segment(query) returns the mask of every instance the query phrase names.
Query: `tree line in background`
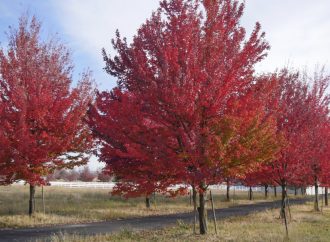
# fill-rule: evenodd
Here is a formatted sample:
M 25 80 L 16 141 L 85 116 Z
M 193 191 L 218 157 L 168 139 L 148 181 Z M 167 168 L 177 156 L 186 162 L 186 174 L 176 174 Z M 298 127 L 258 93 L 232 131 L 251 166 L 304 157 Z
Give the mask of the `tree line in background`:
M 71 181 L 69 182 L 77 181 L 90 182 L 94 181 L 105 182 L 109 182 L 113 180 L 113 177 L 112 177 L 108 174 L 102 171 L 94 171 L 90 170 L 88 166 L 85 166 L 83 169 L 77 170 L 76 169 L 68 170 L 67 169 L 57 170 L 53 173 L 47 175 L 46 180 L 47 182 L 52 181 Z
M 239 182 L 251 186 L 282 186 L 282 203 L 281 216 L 286 216 L 287 186 L 302 187 L 315 186 L 315 210 L 319 210 L 318 199 L 318 186 L 330 187 L 330 167 L 329 76 L 321 68 L 312 75 L 287 68 L 270 73 L 259 74 L 255 73 L 255 65 L 265 58 L 270 47 L 258 22 L 248 38 L 245 30 L 240 24 L 240 19 L 243 14 L 244 5 L 235 0 L 172 0 L 160 2 L 160 6 L 140 28 L 130 44 L 117 32 L 112 44 L 117 54 L 113 57 L 103 50 L 107 73 L 117 78 L 117 86 L 111 91 L 94 91 L 92 78 L 88 72 L 82 75 L 77 85 L 73 86 L 70 55 L 67 49 L 55 39 L 45 43 L 40 40 L 40 23 L 34 18 L 21 17 L 18 29 L 10 31 L 8 47 L 0 49 L 0 180 L 3 185 L 22 179 L 30 185 L 30 215 L 33 211 L 34 186 L 45 184 L 45 178 L 57 170 L 85 164 L 93 151 L 106 166 L 104 172 L 118 180 L 113 192 L 125 197 L 144 196 L 148 199 L 155 192 L 173 195 L 183 194 L 192 188 L 195 218 L 198 210 L 200 234 L 207 233 L 205 206 L 208 186 L 225 182 L 229 184 Z M 186 185 L 176 191 L 168 190 L 169 186 L 179 184 Z

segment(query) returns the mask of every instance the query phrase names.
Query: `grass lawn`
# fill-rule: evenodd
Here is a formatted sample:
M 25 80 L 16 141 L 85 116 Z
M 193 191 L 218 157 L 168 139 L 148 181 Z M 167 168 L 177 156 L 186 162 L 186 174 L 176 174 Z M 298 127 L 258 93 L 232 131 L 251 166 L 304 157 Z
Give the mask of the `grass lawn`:
M 283 223 L 279 218 L 279 213 L 278 209 L 269 210 L 242 217 L 237 217 L 223 220 L 217 222 L 219 233 L 215 235 L 212 223 L 209 223 L 209 234 L 204 236 L 192 234 L 192 226 L 182 223 L 179 220 L 176 226 L 170 228 L 154 231 L 139 231 L 141 232 L 125 231 L 111 235 L 103 235 L 83 237 L 78 235 L 59 235 L 51 237 L 51 241 L 56 242 L 92 242 L 115 241 L 156 241 L 172 241 L 181 242 L 185 241 L 189 242 L 194 241 L 220 241 L 241 242 L 245 241 L 266 242 L 270 241 L 275 242 L 285 241 L 304 242 L 310 241 L 325 242 L 330 242 L 330 208 L 324 208 L 322 213 L 312 211 L 313 207 L 312 202 L 305 205 L 292 206 L 291 210 L 292 214 L 292 218 L 289 224 L 289 239 L 285 235 L 285 229 Z
M 192 211 L 189 196 L 183 196 L 175 198 L 171 198 L 157 195 L 155 201 L 152 201 L 152 205 L 151 209 L 145 209 L 145 198 L 134 198 L 126 200 L 120 197 L 115 197 L 110 195 L 108 190 L 86 189 L 75 189 L 55 187 L 44 187 L 45 194 L 46 214 L 43 214 L 43 210 L 41 196 L 41 188 L 37 188 L 36 195 L 36 214 L 30 218 L 27 214 L 28 210 L 29 186 L 13 185 L 11 186 L 0 186 L 0 228 L 11 228 L 41 226 L 56 224 L 77 223 L 107 220 L 121 218 L 145 216 L 151 215 L 176 213 Z M 252 203 L 256 201 L 262 201 L 264 197 L 263 193 L 254 193 L 255 200 L 251 202 L 247 200 L 247 192 L 236 192 L 234 201 L 226 202 L 224 193 L 214 192 L 215 208 L 221 208 L 241 204 Z M 271 194 L 269 200 L 273 198 Z

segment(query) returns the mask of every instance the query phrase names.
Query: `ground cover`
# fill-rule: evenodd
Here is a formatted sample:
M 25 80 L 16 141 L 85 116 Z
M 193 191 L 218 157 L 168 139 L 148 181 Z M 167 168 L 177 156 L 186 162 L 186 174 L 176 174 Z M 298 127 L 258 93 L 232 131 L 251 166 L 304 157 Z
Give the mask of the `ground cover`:
M 119 233 L 106 235 L 88 236 L 83 236 L 62 234 L 50 237 L 52 242 L 64 242 L 68 241 L 73 242 L 83 242 L 126 241 L 139 241 L 143 242 L 150 241 L 188 241 L 227 241 L 236 242 L 251 241 L 260 242 L 269 241 L 278 242 L 282 241 L 303 242 L 311 241 L 328 242 L 330 237 L 330 208 L 323 208 L 323 212 L 313 212 L 313 203 L 308 203 L 304 205 L 296 205 L 291 207 L 292 217 L 289 223 L 289 237 L 286 237 L 283 222 L 279 217 L 279 209 L 271 209 L 253 214 L 225 219 L 217 222 L 217 226 L 219 231 L 217 235 L 214 232 L 213 224 L 209 222 L 209 234 L 205 235 L 193 235 L 191 225 L 178 221 L 177 225 L 169 228 L 152 231 L 134 231 L 124 230 Z
M 41 196 L 41 189 L 37 187 L 36 196 L 36 213 L 31 218 L 27 215 L 28 205 L 28 186 L 13 185 L 11 186 L 0 186 L 0 228 L 14 228 L 40 226 L 44 226 L 56 224 L 81 223 L 84 222 L 101 221 L 114 219 L 145 216 L 188 212 L 192 211 L 192 207 L 189 196 L 183 196 L 172 198 L 157 195 L 155 201 L 152 197 L 152 205 L 150 209 L 145 208 L 145 198 L 132 198 L 126 200 L 117 196 L 111 196 L 108 190 L 79 188 L 72 189 L 57 187 L 44 187 L 45 207 L 45 215 L 43 212 L 43 206 Z M 234 198 L 230 202 L 226 201 L 224 192 L 214 192 L 214 196 L 215 208 L 221 208 L 243 204 L 246 204 L 264 201 L 264 194 L 255 192 L 254 196 L 255 200 L 249 202 L 247 192 L 236 192 Z M 271 194 L 267 200 L 275 199 Z

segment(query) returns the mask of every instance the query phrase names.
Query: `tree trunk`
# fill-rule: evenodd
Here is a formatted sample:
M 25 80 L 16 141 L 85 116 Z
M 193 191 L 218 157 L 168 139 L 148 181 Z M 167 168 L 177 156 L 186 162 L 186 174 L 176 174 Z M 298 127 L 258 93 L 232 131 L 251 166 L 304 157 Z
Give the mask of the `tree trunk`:
M 34 201 L 35 197 L 35 186 L 30 184 L 30 190 L 29 205 L 29 216 L 32 216 L 33 215 L 35 211 L 35 206 L 33 205 L 35 205 Z
M 150 206 L 150 200 L 149 196 L 146 196 L 146 201 L 145 199 L 146 204 L 146 208 L 148 208 L 149 210 Z
M 268 185 L 265 185 L 265 199 L 268 199 Z
M 301 190 L 302 195 L 304 195 L 305 197 L 306 193 L 306 187 L 302 187 Z
M 277 188 L 278 187 L 274 186 L 274 197 L 277 197 Z
M 314 181 L 315 190 L 315 194 L 314 209 L 316 211 L 320 211 L 319 206 L 319 201 L 318 186 L 318 180 L 316 176 L 314 180 L 315 182 Z
M 227 201 L 230 201 L 230 187 L 229 180 L 227 180 L 227 185 L 226 198 Z
M 204 192 L 200 192 L 199 195 L 199 205 L 198 209 L 199 215 L 200 233 L 201 234 L 205 234 L 207 233 L 207 229 L 206 216 L 207 216 L 206 211 L 207 213 L 206 209 L 205 205 L 206 205 L 205 201 L 206 193 Z
M 280 217 L 285 220 L 284 221 L 286 232 L 286 236 L 288 236 L 288 226 L 287 222 L 286 205 L 286 198 L 287 196 L 286 185 L 284 184 L 281 185 L 282 191 L 281 204 Z
M 297 187 L 295 185 L 294 190 L 294 195 L 297 196 Z
M 328 187 L 325 187 L 325 206 L 328 206 Z
M 251 185 L 249 188 L 249 200 L 253 200 L 253 193 Z
M 192 191 L 193 193 L 192 199 L 193 201 L 194 211 L 194 234 L 196 234 L 196 230 L 197 216 L 197 193 L 195 188 L 194 186 Z
M 45 213 L 45 204 L 44 191 L 44 186 L 42 186 L 42 197 L 43 211 L 44 215 Z
M 281 187 L 282 189 L 281 205 L 281 210 L 280 214 L 281 218 L 285 218 L 286 220 L 285 214 L 286 204 L 285 200 L 287 195 L 286 190 L 286 185 L 284 184 L 283 183 Z

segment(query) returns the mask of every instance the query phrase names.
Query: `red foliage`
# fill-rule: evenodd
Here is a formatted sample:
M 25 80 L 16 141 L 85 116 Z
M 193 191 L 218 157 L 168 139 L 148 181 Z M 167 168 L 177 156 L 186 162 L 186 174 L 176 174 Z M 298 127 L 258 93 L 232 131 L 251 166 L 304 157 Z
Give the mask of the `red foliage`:
M 89 123 L 94 133 L 100 140 L 102 144 L 100 159 L 107 163 L 108 170 L 120 179 L 115 192 L 128 195 L 149 194 L 154 191 L 165 191 L 169 185 L 181 183 L 193 186 L 204 192 L 208 185 L 221 182 L 225 174 L 236 169 L 237 173 L 244 173 L 247 168 L 254 169 L 256 163 L 271 159 L 275 151 L 271 120 L 265 116 L 261 93 L 269 86 L 256 80 L 253 65 L 265 57 L 268 45 L 264 40 L 264 33 L 260 33 L 260 25 L 257 23 L 250 37 L 245 42 L 245 30 L 238 24 L 244 7 L 236 1 L 204 1 L 196 2 L 180 0 L 162 1 L 160 7 L 140 29 L 130 45 L 118 33 L 113 45 L 118 54 L 112 59 L 104 52 L 107 72 L 118 78 L 118 87 L 110 92 L 103 92 L 98 94 L 95 106 L 91 108 Z M 201 9 L 205 10 L 206 17 L 202 14 Z
M 86 165 L 83 169 L 83 170 L 80 171 L 79 178 L 80 181 L 89 182 L 93 181 L 97 176 L 98 175 L 94 172 L 90 171 L 89 167 L 87 166 Z
M 270 77 L 277 79 L 279 84 L 277 88 L 274 88 L 271 100 L 268 105 L 270 111 L 276 119 L 277 127 L 277 134 L 279 139 L 283 139 L 283 146 L 277 159 L 263 166 L 259 171 L 249 174 L 248 179 L 249 183 L 255 185 L 264 183 L 269 184 L 277 184 L 283 186 L 291 185 L 298 186 L 306 186 L 314 184 L 316 177 L 323 176 L 329 172 L 328 166 L 329 150 L 329 95 L 326 95 L 326 91 L 330 78 L 322 75 L 317 76 L 312 87 L 309 87 L 308 82 L 305 80 L 307 76 L 299 73 L 291 73 L 287 70 L 283 70 L 279 73 Z M 327 181 L 327 178 L 322 179 Z
M 79 179 L 79 175 L 78 171 L 77 171 L 73 169 L 73 170 L 68 171 L 67 176 L 66 174 L 65 180 L 70 181 L 77 181 Z
M 97 177 L 99 181 L 104 182 L 109 182 L 114 178 L 111 176 L 107 173 L 102 170 L 98 172 Z
M 297 143 L 300 138 L 304 128 L 306 116 L 304 110 L 308 93 L 308 88 L 306 84 L 300 81 L 299 77 L 299 73 L 291 73 L 287 70 L 282 70 L 281 72 L 270 77 L 278 80 L 278 84 L 277 88 L 274 88 L 268 106 L 269 113 L 272 113 L 276 121 L 278 139 L 283 140 L 283 145 L 276 159 L 264 166 L 258 171 L 249 175 L 252 179 L 254 184 L 259 184 L 264 182 L 266 177 L 271 184 L 277 184 L 283 186 L 297 182 L 298 176 L 298 171 L 299 163 L 304 158 L 299 153 Z
M 306 127 L 298 144 L 301 148 L 300 153 L 304 155 L 304 172 L 306 173 L 300 174 L 306 179 L 304 180 L 309 182 L 308 185 L 314 185 L 320 181 L 325 185 L 330 183 L 329 177 L 330 171 L 330 159 L 329 161 L 330 153 L 330 119 L 329 114 L 330 96 L 327 92 L 330 82 L 330 76 L 323 75 L 323 72 L 315 73 L 315 75 L 312 86 L 310 89 L 308 97 L 307 104 L 305 108 L 305 112 L 308 116 L 306 123 Z
M 12 30 L 9 36 L 9 46 L 5 49 L 0 49 L 0 168 L 2 175 L 2 183 L 10 183 L 16 180 L 23 180 L 32 185 L 37 185 L 45 183 L 43 177 L 57 169 L 68 168 L 85 163 L 87 157 L 81 153 L 89 150 L 92 142 L 88 127 L 83 121 L 88 106 L 92 99 L 91 83 L 89 74 L 84 74 L 77 87 L 71 89 L 72 81 L 71 77 L 72 67 L 69 51 L 55 40 L 47 42 L 40 41 L 40 24 L 34 17 L 30 22 L 28 17 L 21 17 L 18 30 Z

